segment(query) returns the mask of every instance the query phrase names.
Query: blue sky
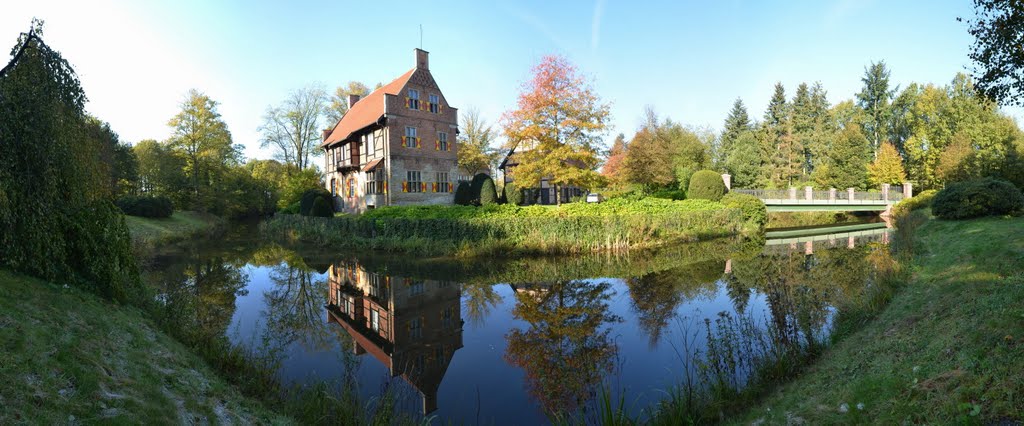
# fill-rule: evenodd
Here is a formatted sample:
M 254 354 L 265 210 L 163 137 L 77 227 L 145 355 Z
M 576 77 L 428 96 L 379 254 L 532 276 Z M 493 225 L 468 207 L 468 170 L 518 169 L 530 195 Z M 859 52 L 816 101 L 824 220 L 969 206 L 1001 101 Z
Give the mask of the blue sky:
M 46 20 L 46 42 L 62 52 L 79 73 L 90 102 L 86 109 L 108 122 L 127 142 L 170 136 L 166 123 L 189 88 L 199 88 L 221 103 L 220 110 L 237 143 L 245 144 L 248 157 L 268 158 L 270 153 L 259 148 L 258 128 L 265 107 L 280 102 L 289 90 L 318 82 L 331 89 L 352 80 L 386 83 L 413 66 L 413 49 L 420 46 L 420 24 L 423 28 L 422 47 L 430 52 L 431 70 L 450 103 L 463 110 L 476 106 L 484 118 L 495 125 L 503 112 L 514 107 L 520 86 L 541 55 L 564 54 L 592 79 L 601 97 L 612 104 L 613 134 L 635 132 L 645 105 L 652 105 L 659 114 L 690 125 L 719 129 L 734 99 L 741 97 L 754 117 L 760 117 L 777 81 L 783 82 L 790 97 L 800 82 L 822 81 L 832 103 L 852 97 L 860 88 L 865 65 L 883 59 L 891 69 L 893 83 L 903 86 L 911 82 L 945 84 L 968 65 L 967 53 L 972 40 L 957 18 L 974 16 L 970 1 L 789 1 L 649 2 L 616 0 L 580 1 L 366 1 L 356 2 L 182 1 L 148 2 L 106 0 L 93 2 L 19 2 L 6 4 L 0 20 L 0 39 L 9 47 L 34 15 Z

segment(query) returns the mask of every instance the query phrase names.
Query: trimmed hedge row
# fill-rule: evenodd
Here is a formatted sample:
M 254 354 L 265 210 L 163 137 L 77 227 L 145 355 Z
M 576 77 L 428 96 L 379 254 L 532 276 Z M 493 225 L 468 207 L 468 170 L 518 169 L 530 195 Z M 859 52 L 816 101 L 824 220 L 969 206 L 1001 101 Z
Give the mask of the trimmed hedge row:
M 464 255 L 581 253 L 655 247 L 676 242 L 697 240 L 736 234 L 743 226 L 743 213 L 737 209 L 727 209 L 716 203 L 719 209 L 667 212 L 655 214 L 581 215 L 498 215 L 475 217 L 385 217 L 369 215 L 339 217 L 328 219 L 312 218 L 290 215 L 278 215 L 261 225 L 261 229 L 267 236 L 323 246 Z
M 172 201 L 168 197 L 162 196 L 126 196 L 116 200 L 116 205 L 127 215 L 150 218 L 167 218 L 171 216 L 174 210 Z

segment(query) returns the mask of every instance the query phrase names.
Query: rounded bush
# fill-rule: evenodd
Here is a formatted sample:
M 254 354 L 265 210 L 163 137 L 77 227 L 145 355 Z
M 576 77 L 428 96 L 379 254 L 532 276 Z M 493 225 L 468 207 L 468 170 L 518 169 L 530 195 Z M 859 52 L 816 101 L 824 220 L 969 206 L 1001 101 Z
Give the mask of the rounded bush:
M 521 190 L 512 183 L 507 183 L 504 188 L 503 193 L 507 204 L 514 205 L 521 205 L 523 200 L 523 195 Z
M 328 200 L 323 197 L 316 197 L 314 201 L 310 212 L 310 216 L 319 217 L 333 217 L 333 210 Z
M 480 196 L 479 198 L 481 206 L 496 204 L 498 203 L 498 197 L 494 181 L 488 176 L 483 182 L 481 186 Z
M 468 181 L 459 181 L 454 196 L 454 203 L 458 205 L 471 205 L 473 201 L 471 185 Z
M 938 191 L 934 190 L 926 190 L 910 198 L 904 199 L 893 206 L 892 212 L 893 216 L 898 217 L 904 216 L 915 210 L 926 208 L 931 206 L 934 198 Z
M 737 208 L 743 211 L 744 218 L 746 222 L 755 226 L 762 228 L 766 225 L 768 218 L 766 206 L 761 200 L 754 196 L 745 194 L 732 193 L 728 193 L 721 198 L 721 203 L 730 208 Z
M 990 178 L 985 178 L 954 183 L 937 193 L 932 203 L 933 213 L 938 217 L 944 219 L 964 219 L 991 215 L 1020 214 L 1024 211 L 1024 196 L 1018 188 L 1008 182 Z
M 308 189 L 303 192 L 299 202 L 299 213 L 304 216 L 310 216 L 313 205 L 316 199 L 321 197 L 327 200 L 332 199 L 332 194 L 324 188 L 320 187 Z
M 726 192 L 726 190 L 722 176 L 712 170 L 702 170 L 692 174 L 686 196 L 691 199 L 705 199 L 715 201 L 720 200 Z
M 126 196 L 116 200 L 116 205 L 127 215 L 151 218 L 165 218 L 170 217 L 173 213 L 173 204 L 170 199 L 164 196 Z
M 483 188 L 484 182 L 491 179 L 490 176 L 484 173 L 478 173 L 472 178 L 470 186 L 471 188 L 471 203 L 476 205 L 480 205 L 480 199 Z

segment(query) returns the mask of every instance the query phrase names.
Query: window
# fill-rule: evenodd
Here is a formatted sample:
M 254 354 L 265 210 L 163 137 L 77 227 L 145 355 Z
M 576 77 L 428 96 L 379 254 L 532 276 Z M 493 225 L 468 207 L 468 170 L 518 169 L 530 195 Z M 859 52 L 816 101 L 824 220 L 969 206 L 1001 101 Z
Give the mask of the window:
M 451 328 L 453 324 L 454 312 L 454 307 L 450 307 L 445 309 L 442 313 L 442 324 L 444 328 Z
M 354 198 L 356 194 L 356 180 L 354 177 L 350 177 L 347 182 L 347 193 L 349 198 Z
M 380 331 L 379 316 L 379 312 L 376 310 L 370 310 L 370 325 L 372 330 L 376 331 Z
M 404 186 L 403 190 L 406 192 L 423 192 L 423 185 L 420 171 L 407 171 L 407 179 L 403 186 Z
M 418 110 L 420 108 L 419 99 L 419 94 L 418 90 L 412 89 L 408 90 L 407 105 L 408 109 L 414 109 Z
M 381 194 L 385 193 L 384 187 L 385 183 L 385 176 L 383 167 L 379 167 L 376 169 L 367 173 L 366 194 Z
M 331 191 L 332 196 L 337 196 L 337 183 L 335 178 L 332 178 L 330 183 Z
M 440 113 L 440 109 L 439 96 L 432 94 L 429 97 L 429 109 L 431 113 Z
M 410 337 L 413 339 L 418 339 L 422 337 L 422 332 L 423 328 L 422 323 L 422 318 L 415 318 L 410 321 L 409 327 L 410 333 Z
M 417 136 L 417 129 L 414 127 L 406 127 L 405 135 L 404 140 L 404 146 L 411 148 L 417 148 L 420 146 L 419 139 Z
M 450 181 L 449 183 L 448 172 L 437 172 L 436 175 L 435 192 L 439 192 L 446 193 L 451 192 L 452 188 Z
M 446 151 L 450 151 L 450 145 L 447 139 L 447 133 L 443 132 L 438 132 L 438 139 L 435 145 L 435 150 Z

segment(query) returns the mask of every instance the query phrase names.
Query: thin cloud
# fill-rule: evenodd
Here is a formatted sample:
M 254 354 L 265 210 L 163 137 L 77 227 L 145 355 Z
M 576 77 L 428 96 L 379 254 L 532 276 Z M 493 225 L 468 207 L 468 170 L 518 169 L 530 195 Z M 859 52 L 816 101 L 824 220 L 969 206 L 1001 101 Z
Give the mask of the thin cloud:
M 591 31 L 591 41 L 590 45 L 592 54 L 596 52 L 599 46 L 600 38 L 600 30 L 603 13 L 606 0 L 597 0 L 595 4 L 592 20 Z

